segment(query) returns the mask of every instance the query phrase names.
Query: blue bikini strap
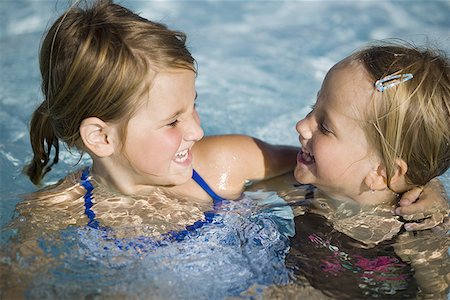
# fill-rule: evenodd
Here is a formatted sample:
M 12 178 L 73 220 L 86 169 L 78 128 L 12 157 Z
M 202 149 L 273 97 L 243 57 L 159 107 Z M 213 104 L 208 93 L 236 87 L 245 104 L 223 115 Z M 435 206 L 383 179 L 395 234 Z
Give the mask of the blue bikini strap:
M 99 222 L 94 218 L 96 217 L 95 212 L 91 209 L 93 205 L 92 200 L 92 192 L 94 188 L 92 184 L 89 179 L 90 169 L 91 168 L 87 167 L 83 170 L 80 180 L 80 184 L 85 188 L 86 192 L 84 196 L 83 195 L 84 200 L 85 212 L 89 220 L 88 222 L 88 226 L 97 229 L 99 229 Z
M 194 169 L 193 171 L 192 178 L 208 195 L 212 198 L 214 203 L 214 207 L 221 204 L 223 201 L 227 201 L 226 200 L 215 193 L 204 180 Z

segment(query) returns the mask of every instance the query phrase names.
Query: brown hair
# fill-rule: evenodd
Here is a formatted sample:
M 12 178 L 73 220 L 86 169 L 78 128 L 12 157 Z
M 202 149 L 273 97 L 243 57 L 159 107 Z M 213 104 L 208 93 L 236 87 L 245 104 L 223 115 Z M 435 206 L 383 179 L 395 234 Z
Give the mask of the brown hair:
M 119 121 L 124 128 L 138 105 L 136 99 L 150 88 L 151 82 L 148 75 L 151 70 L 170 68 L 183 68 L 195 71 L 195 61 L 186 47 L 186 35 L 180 32 L 170 30 L 164 25 L 150 21 L 111 1 L 101 0 L 86 8 L 76 7 L 71 8 L 58 18 L 47 33 L 43 41 L 40 54 L 40 66 L 42 78 L 42 90 L 45 99 L 33 114 L 30 126 L 30 139 L 34 155 L 32 160 L 25 170 L 33 183 L 38 184 L 53 164 L 58 162 L 59 148 L 59 139 L 70 147 L 83 148 L 79 131 L 80 124 L 86 117 L 97 117 L 106 122 Z M 49 165 L 52 147 L 54 147 L 53 163 Z
M 365 129 L 370 141 L 378 149 L 387 169 L 388 185 L 395 170 L 395 160 L 399 158 L 404 160 L 408 166 L 406 175 L 409 182 L 415 185 L 423 185 L 434 177 L 441 175 L 450 167 L 450 65 L 445 53 L 430 49 L 422 49 L 409 45 L 398 43 L 387 43 L 380 45 L 375 45 L 359 51 L 351 56 L 354 60 L 362 62 L 369 74 L 370 78 L 373 82 L 392 74 L 400 75 L 409 73 L 413 75 L 412 79 L 382 92 L 375 91 L 376 95 L 375 99 L 382 99 L 374 102 L 373 110 L 369 111 L 369 125 Z

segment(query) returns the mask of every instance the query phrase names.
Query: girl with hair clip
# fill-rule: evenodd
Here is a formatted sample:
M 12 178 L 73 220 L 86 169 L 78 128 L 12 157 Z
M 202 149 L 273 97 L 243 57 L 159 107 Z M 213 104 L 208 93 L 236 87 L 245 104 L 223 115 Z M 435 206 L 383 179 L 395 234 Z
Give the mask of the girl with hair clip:
M 443 222 L 444 232 L 428 230 L 417 231 L 412 225 L 407 232 L 402 227 L 403 221 L 389 213 L 399 200 L 399 195 L 415 187 L 421 187 L 434 178 L 443 174 L 450 167 L 450 64 L 444 53 L 428 49 L 422 49 L 397 43 L 383 43 L 360 50 L 339 62 L 331 68 L 325 78 L 312 111 L 296 125 L 301 145 L 294 176 L 299 183 L 310 185 L 302 197 L 295 190 L 283 192 L 286 199 L 300 206 L 296 210 L 296 235 L 291 241 L 291 249 L 286 263 L 293 267 L 297 275 L 306 277 L 314 287 L 337 299 L 376 297 L 381 298 L 412 298 L 417 297 L 444 299 L 449 291 L 450 273 L 448 226 L 448 199 L 443 188 L 436 184 L 437 190 L 446 200 L 439 213 L 433 214 L 434 222 Z M 305 204 L 314 214 L 305 214 Z

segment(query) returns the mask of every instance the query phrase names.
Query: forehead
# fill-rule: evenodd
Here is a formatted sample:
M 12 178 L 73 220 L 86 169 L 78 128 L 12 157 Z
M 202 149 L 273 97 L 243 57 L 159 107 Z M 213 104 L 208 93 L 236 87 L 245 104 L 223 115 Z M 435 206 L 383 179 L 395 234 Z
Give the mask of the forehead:
M 182 69 L 177 69 L 173 70 L 167 70 L 159 71 L 154 77 L 151 85 L 148 91 L 148 95 L 149 103 L 159 104 L 161 100 L 172 101 L 177 102 L 187 97 L 191 97 L 195 92 L 195 74 L 193 71 Z
M 362 109 L 367 106 L 375 90 L 367 72 L 362 63 L 355 61 L 351 61 L 343 60 L 334 66 L 327 74 L 323 83 L 320 93 L 321 97 L 324 97 L 326 102 L 327 108 L 335 111 L 341 114 L 354 117 L 357 112 L 362 112 Z

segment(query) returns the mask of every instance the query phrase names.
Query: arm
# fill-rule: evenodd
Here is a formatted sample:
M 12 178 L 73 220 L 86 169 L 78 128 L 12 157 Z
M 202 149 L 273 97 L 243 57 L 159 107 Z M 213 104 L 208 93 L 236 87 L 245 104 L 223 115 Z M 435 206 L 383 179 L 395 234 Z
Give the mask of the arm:
M 220 136 L 209 136 L 196 143 L 193 150 L 194 154 L 194 167 L 205 179 L 218 194 L 224 197 L 231 199 L 239 196 L 244 189 L 247 182 L 251 180 L 262 180 L 267 179 L 292 171 L 296 164 L 296 156 L 298 152 L 298 148 L 289 146 L 272 145 L 251 137 L 243 135 L 222 135 Z
M 296 147 L 283 145 L 272 145 L 257 139 L 252 138 L 252 143 L 255 143 L 258 148 L 256 151 L 261 151 L 263 159 L 264 167 L 264 172 L 262 176 L 257 176 L 254 178 L 247 178 L 254 180 L 264 180 L 268 179 L 293 171 L 296 165 L 296 158 L 300 148 Z M 261 164 L 261 161 L 255 161 L 256 164 Z M 249 156 L 248 159 L 252 159 Z
M 405 223 L 405 229 L 409 231 L 422 230 L 435 227 L 440 224 L 442 225 L 448 219 L 449 209 L 449 201 L 445 189 L 440 181 L 436 178 L 432 180 L 422 188 L 415 188 L 403 194 L 399 204 L 400 205 L 395 211 L 396 214 L 402 216 L 405 220 L 418 222 Z
M 408 232 L 404 232 L 397 237 L 394 244 L 394 248 L 397 255 L 405 262 L 410 263 L 414 270 L 414 276 L 418 285 L 420 288 L 419 299 L 447 299 L 446 296 L 449 291 L 450 281 L 450 262 L 448 250 L 450 244 L 450 240 L 444 235 L 436 234 L 427 229 L 416 233 Z

